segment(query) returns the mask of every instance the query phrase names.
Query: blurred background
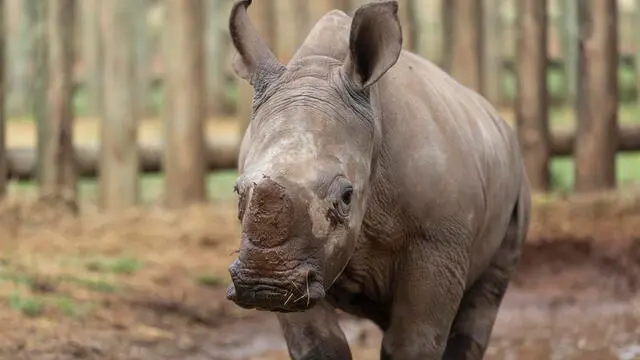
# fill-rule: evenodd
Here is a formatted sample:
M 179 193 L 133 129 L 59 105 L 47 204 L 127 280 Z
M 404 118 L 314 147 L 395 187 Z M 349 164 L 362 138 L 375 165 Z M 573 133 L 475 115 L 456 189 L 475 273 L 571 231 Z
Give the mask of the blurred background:
M 233 51 L 227 29 L 231 0 L 0 0 L 0 175 L 0 264 L 0 359 L 288 359 L 274 316 L 241 310 L 224 300 L 228 268 L 239 242 L 233 186 L 239 144 L 250 115 L 251 86 L 234 75 L 231 66 Z M 487 98 L 517 131 L 531 184 L 535 191 L 531 228 L 520 270 L 504 301 L 486 359 L 640 359 L 640 99 L 640 0 L 398 0 L 405 49 L 420 54 Z M 288 61 L 316 21 L 332 8 L 351 14 L 367 0 L 254 0 L 248 12 L 257 28 L 283 64 Z M 378 359 L 380 333 L 367 322 L 345 317 L 343 325 L 357 359 Z

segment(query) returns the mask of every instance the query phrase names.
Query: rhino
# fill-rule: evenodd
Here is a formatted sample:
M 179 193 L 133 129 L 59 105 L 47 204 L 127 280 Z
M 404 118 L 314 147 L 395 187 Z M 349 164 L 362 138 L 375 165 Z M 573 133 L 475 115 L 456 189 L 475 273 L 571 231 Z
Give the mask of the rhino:
M 238 307 L 273 313 L 278 318 L 291 359 L 352 359 L 351 349 L 339 324 L 339 311 L 374 322 L 383 333 L 380 359 L 481 359 L 485 354 L 501 302 L 520 260 L 529 225 L 531 202 L 530 187 L 516 133 L 485 98 L 458 82 L 432 62 L 404 49 L 397 1 L 382 0 L 362 5 L 350 16 L 336 9 L 326 13 L 314 26 L 286 65 L 280 62 L 253 26 L 247 11 L 252 0 L 235 1 L 230 13 L 229 30 L 235 51 L 234 72 L 252 85 L 251 117 L 240 146 L 235 188 L 241 233 L 238 254 L 229 267 L 230 283 L 225 296 Z

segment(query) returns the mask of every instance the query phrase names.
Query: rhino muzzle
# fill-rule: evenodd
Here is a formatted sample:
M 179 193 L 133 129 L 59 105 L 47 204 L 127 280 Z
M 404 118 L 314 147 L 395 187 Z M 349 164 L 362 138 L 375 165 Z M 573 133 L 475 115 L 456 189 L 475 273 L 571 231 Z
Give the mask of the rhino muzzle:
M 232 283 L 227 290 L 227 298 L 239 306 L 246 309 L 255 309 L 264 311 L 285 312 L 295 312 L 307 310 L 324 298 L 325 294 L 321 279 L 318 273 L 311 269 L 300 266 L 296 269 L 284 272 L 279 272 L 271 275 L 259 273 L 244 266 L 239 260 L 235 260 L 229 268 Z

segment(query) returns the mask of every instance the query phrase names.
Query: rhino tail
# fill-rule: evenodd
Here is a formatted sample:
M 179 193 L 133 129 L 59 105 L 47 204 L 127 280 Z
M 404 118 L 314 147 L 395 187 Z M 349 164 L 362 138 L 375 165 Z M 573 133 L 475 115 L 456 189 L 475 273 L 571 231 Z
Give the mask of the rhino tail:
M 518 199 L 515 206 L 514 213 L 516 217 L 516 235 L 518 244 L 522 247 L 527 238 L 530 222 L 532 201 L 530 187 L 528 178 L 525 173 L 522 181 Z

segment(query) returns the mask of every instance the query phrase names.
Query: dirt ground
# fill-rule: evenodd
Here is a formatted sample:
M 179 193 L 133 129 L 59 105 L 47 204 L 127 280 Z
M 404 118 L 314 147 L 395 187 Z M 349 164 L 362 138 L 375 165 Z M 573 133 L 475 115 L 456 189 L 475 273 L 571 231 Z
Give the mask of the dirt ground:
M 63 206 L 43 201 L 8 203 L 0 208 L 0 359 L 110 359 L 267 360 L 288 359 L 281 333 L 272 314 L 239 309 L 225 299 L 224 294 L 228 280 L 226 268 L 232 260 L 238 243 L 238 228 L 232 203 L 215 203 L 171 211 L 158 208 L 138 209 L 115 215 L 100 214 L 90 209 L 79 217 L 72 216 Z M 589 360 L 640 359 L 640 213 L 640 199 L 627 194 L 613 201 L 589 201 L 590 207 L 578 201 L 547 202 L 539 200 L 534 212 L 531 233 L 519 273 L 510 288 L 499 316 L 486 359 L 584 359 Z M 356 359 L 377 359 L 381 335 L 370 323 L 345 316 L 343 324 Z

